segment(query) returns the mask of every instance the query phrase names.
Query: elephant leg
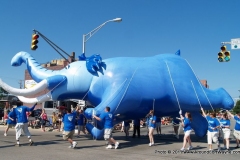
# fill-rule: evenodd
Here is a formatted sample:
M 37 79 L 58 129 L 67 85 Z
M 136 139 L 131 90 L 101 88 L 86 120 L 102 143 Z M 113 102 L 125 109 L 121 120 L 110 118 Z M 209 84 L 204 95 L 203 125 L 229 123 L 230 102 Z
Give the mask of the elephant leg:
M 200 137 L 204 137 L 205 136 L 207 132 L 208 126 L 207 120 L 198 112 L 191 112 L 192 118 L 192 124 L 191 122 L 192 127 L 195 132 L 195 135 Z
M 87 131 L 94 137 L 92 138 L 98 140 L 103 139 L 104 131 L 104 129 L 99 129 L 92 124 L 91 123 L 87 123 L 86 126 Z
M 110 112 L 115 116 L 118 114 L 116 110 L 121 103 L 122 100 L 126 92 L 127 87 L 124 85 L 123 85 L 114 91 L 106 90 L 105 97 L 107 98 L 101 102 L 98 106 L 94 108 L 90 108 L 86 109 L 84 113 L 86 118 L 88 119 L 92 119 L 92 115 L 100 116 L 101 114 L 105 112 L 105 109 L 107 106 L 110 107 Z M 100 136 L 101 138 L 104 132 L 104 126 L 102 122 L 100 121 L 93 120 L 94 124 L 94 127 L 93 124 L 88 124 L 86 128 L 87 128 L 88 132 L 92 134 L 92 136 L 98 139 Z M 114 93 L 110 95 L 109 95 L 110 93 Z M 115 124 L 117 121 L 114 122 L 114 123 Z M 118 117 L 114 118 L 115 119 Z

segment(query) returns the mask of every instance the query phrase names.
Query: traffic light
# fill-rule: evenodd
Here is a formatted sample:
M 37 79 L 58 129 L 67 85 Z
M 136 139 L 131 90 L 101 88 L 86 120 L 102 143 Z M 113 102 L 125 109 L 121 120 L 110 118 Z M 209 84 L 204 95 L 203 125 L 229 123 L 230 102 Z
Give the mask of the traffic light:
M 31 49 L 31 50 L 35 50 L 39 47 L 37 46 L 39 35 L 34 33 L 32 36 Z
M 221 50 L 218 54 L 218 61 L 221 62 L 226 62 L 230 61 L 230 51 L 227 51 L 227 50 L 226 46 L 221 46 L 220 50 Z
M 219 62 L 223 62 L 224 60 L 223 54 L 224 53 L 220 52 L 218 54 L 218 60 Z
M 225 58 L 224 58 L 226 62 L 230 61 L 230 51 L 226 51 L 225 53 L 224 51 Z
M 220 48 L 223 53 L 226 51 L 226 46 L 221 46 L 221 48 Z

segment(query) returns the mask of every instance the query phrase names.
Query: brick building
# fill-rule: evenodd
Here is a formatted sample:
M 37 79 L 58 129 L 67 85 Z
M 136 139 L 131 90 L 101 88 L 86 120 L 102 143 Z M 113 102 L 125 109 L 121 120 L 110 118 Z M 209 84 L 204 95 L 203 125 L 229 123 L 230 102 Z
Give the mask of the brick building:
M 204 87 L 209 88 L 209 85 L 207 84 L 207 80 L 200 80 L 201 83 Z

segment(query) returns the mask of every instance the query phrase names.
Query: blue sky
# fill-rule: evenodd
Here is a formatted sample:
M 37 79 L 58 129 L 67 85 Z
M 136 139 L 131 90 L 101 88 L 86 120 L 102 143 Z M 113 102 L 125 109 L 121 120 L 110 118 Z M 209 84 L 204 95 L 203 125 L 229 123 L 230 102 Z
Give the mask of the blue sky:
M 67 52 L 70 53 L 74 51 L 78 57 L 82 52 L 82 35 L 89 32 L 104 22 L 108 20 L 120 17 L 124 20 L 120 23 L 111 22 L 107 24 L 92 37 L 86 44 L 86 56 L 98 53 L 104 59 L 112 57 L 140 57 L 151 56 L 164 53 L 175 53 L 179 48 L 181 51 L 181 56 L 188 60 L 197 75 L 201 79 L 206 79 L 211 89 L 216 89 L 222 87 L 227 90 L 233 98 L 240 96 L 240 75 L 239 71 L 240 65 L 240 50 L 231 50 L 231 61 L 227 63 L 219 63 L 217 59 L 217 54 L 220 49 L 220 42 L 229 41 L 233 38 L 240 38 L 240 25 L 239 21 L 240 15 L 240 0 L 234 0 L 229 1 L 225 0 L 100 0 L 43 0 L 39 1 L 23 0 L 11 0 L 5 1 L 1 0 L 0 5 L 0 78 L 13 87 L 19 87 L 18 81 L 24 79 L 24 71 L 27 66 L 13 67 L 10 64 L 11 59 L 17 52 L 22 51 L 28 52 L 40 63 L 44 63 L 54 59 L 62 58 L 42 39 L 39 39 L 39 48 L 35 51 L 31 51 L 30 47 L 32 30 L 35 29 L 39 31 Z M 230 45 L 226 46 L 230 49 Z

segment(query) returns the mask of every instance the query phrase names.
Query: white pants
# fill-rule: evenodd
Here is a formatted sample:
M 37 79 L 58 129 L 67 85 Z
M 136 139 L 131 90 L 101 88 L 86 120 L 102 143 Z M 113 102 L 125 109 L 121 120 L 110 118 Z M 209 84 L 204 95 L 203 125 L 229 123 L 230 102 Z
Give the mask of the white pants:
M 234 130 L 233 134 L 236 139 L 240 140 L 240 131 L 234 129 Z
M 19 139 L 21 135 L 21 130 L 23 130 L 23 132 L 24 132 L 26 136 L 28 136 L 29 139 L 31 136 L 31 135 L 28 129 L 28 123 L 17 123 L 15 127 L 16 133 L 16 140 L 20 140 Z
M 190 136 L 192 130 L 188 130 L 183 133 L 185 134 L 183 135 Z
M 207 138 L 208 142 L 208 144 L 212 144 L 212 141 L 217 144 L 219 144 L 218 138 L 219 134 L 218 132 L 209 132 L 208 130 L 207 136 L 208 140 Z
M 230 135 L 230 129 L 222 129 L 223 133 L 223 138 L 225 139 L 229 139 Z

